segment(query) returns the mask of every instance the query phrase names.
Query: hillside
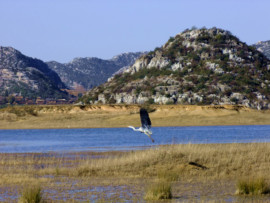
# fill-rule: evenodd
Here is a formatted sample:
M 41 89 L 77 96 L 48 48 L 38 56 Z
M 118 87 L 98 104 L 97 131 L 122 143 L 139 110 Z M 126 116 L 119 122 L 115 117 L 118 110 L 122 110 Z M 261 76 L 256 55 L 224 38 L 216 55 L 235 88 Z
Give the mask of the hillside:
M 90 89 L 107 81 L 107 79 L 113 75 L 117 71 L 122 68 L 126 67 L 133 64 L 138 57 L 145 52 L 137 52 L 135 53 L 126 53 L 118 55 L 109 60 L 105 60 L 93 57 L 81 58 L 76 58 L 68 63 L 60 63 L 53 61 L 47 63 L 50 68 L 57 72 L 61 79 L 69 88 L 73 89 L 78 86 L 82 86 L 86 89 Z
M 268 41 L 261 41 L 253 45 L 257 50 L 261 52 L 270 59 L 270 40 Z
M 146 103 L 169 104 L 239 104 L 258 109 L 269 108 L 270 86 L 270 61 L 261 53 L 254 48 L 242 42 L 228 31 L 216 28 L 208 29 L 197 29 L 187 30 L 169 39 L 167 43 L 151 52 L 138 58 L 135 63 L 122 73 L 116 75 L 107 82 L 92 90 L 81 99 L 86 103 L 124 103 L 131 104 L 135 103 L 140 104 Z
M 60 88 L 66 88 L 57 74 L 46 65 L 43 61 L 26 56 L 17 50 L 11 47 L 4 47 L 0 46 L 0 96 L 19 95 L 29 98 L 34 98 L 38 97 L 47 98 L 63 98 L 68 97 L 66 93 L 60 90 Z

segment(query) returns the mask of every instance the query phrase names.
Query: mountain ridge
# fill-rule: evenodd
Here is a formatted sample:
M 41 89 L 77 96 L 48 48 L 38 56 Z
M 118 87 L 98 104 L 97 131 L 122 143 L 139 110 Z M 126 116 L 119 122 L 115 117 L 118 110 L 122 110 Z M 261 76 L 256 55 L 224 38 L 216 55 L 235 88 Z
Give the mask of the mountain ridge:
M 67 63 L 60 63 L 55 61 L 51 61 L 47 62 L 48 66 L 56 72 L 57 72 L 62 80 L 69 88 L 73 89 L 77 86 L 82 86 L 86 89 L 90 89 L 107 81 L 107 79 L 120 69 L 128 66 L 132 64 L 138 57 L 147 52 L 126 52 L 128 53 L 123 53 L 115 56 L 111 59 L 106 60 L 95 57 L 76 57 L 71 61 Z
M 59 89 L 65 88 L 65 84 L 61 80 L 57 73 L 52 70 L 42 61 L 38 59 L 29 57 L 24 55 L 19 51 L 11 47 L 6 47 L 0 46 L 0 96 L 6 96 L 15 94 L 30 98 L 34 98 L 38 96 L 45 98 L 49 97 L 62 98 L 66 98 L 67 94 Z
M 270 40 L 266 41 L 260 41 L 255 44 L 251 45 L 254 46 L 258 51 L 262 52 L 270 61 Z

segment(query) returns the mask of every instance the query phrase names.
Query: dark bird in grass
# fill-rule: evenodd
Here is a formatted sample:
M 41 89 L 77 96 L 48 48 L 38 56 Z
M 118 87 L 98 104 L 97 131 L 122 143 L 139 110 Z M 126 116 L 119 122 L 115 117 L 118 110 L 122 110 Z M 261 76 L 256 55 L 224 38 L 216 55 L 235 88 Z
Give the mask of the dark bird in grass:
M 151 136 L 152 135 L 151 126 L 151 121 L 148 114 L 147 110 L 143 108 L 140 109 L 140 114 L 141 124 L 142 126 L 136 129 L 136 128 L 132 126 L 128 126 L 128 127 L 133 129 L 134 131 L 138 131 L 145 134 L 150 138 L 153 143 L 154 141 Z

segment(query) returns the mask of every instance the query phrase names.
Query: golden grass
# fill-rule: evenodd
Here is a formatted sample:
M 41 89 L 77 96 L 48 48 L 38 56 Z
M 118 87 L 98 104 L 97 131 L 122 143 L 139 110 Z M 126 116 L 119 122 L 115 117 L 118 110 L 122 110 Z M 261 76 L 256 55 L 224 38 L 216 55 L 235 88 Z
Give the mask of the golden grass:
M 151 185 L 156 184 L 157 179 L 166 182 L 172 182 L 172 193 L 173 197 L 178 196 L 181 190 L 175 186 L 180 183 L 187 184 L 191 183 L 194 184 L 198 183 L 203 184 L 203 188 L 217 188 L 223 182 L 231 182 L 230 187 L 235 191 L 236 180 L 242 180 L 247 177 L 251 179 L 256 179 L 261 176 L 267 184 L 270 180 L 270 143 L 250 143 L 248 144 L 188 144 L 161 146 L 145 150 L 125 152 L 102 152 L 98 153 L 88 152 L 72 153 L 63 155 L 56 153 L 41 154 L 37 153 L 21 154 L 1 154 L 0 159 L 0 187 L 6 187 L 23 186 L 26 184 L 40 183 L 43 188 L 51 188 L 58 191 L 65 197 L 63 190 L 71 188 L 81 188 L 83 184 L 85 188 L 89 188 L 89 185 L 103 185 L 103 187 L 109 187 L 112 185 L 132 185 L 133 189 L 137 186 L 136 198 L 140 196 L 138 193 L 143 193 L 148 189 L 144 186 L 146 182 Z M 99 193 L 91 192 L 91 194 L 100 195 L 99 199 L 106 201 L 106 191 Z M 118 202 L 122 199 L 121 194 L 115 196 Z M 213 181 L 216 186 L 211 186 Z M 186 187 L 187 186 L 182 186 L 182 190 Z M 123 190 L 120 187 L 119 193 Z M 83 194 L 88 195 L 85 191 Z M 46 196 L 46 199 L 51 199 Z
M 237 189 L 236 194 L 245 195 L 259 195 L 266 194 L 270 193 L 270 187 L 267 183 L 264 178 L 254 178 L 250 179 L 246 178 L 246 179 L 239 180 L 237 184 Z
M 141 151 L 129 152 L 121 156 L 93 160 L 89 160 L 85 163 L 79 166 L 77 172 L 79 176 L 107 176 L 113 175 L 141 177 L 159 177 L 165 174 L 170 180 L 170 175 L 175 181 L 179 177 L 182 179 L 195 177 L 196 178 L 227 178 L 247 176 L 255 176 L 260 174 L 268 178 L 270 177 L 268 173 L 270 169 L 270 143 L 264 143 L 256 144 L 197 144 L 177 145 L 167 146 Z M 196 163 L 198 165 L 190 164 L 192 163 Z
M 172 192 L 171 183 L 163 180 L 159 181 L 148 186 L 148 187 L 144 196 L 144 199 L 147 200 L 157 200 L 168 199 L 172 199 Z
M 45 203 L 45 199 L 44 201 L 43 196 L 42 190 L 40 185 L 36 184 L 32 185 L 33 184 L 29 185 L 25 185 L 24 187 L 21 195 L 18 202 L 21 203 Z
M 126 127 L 130 125 L 136 126 L 140 126 L 139 111 L 139 105 L 94 105 L 84 106 L 62 105 L 60 106 L 22 106 L 8 107 L 0 110 L 0 129 L 20 129 L 53 128 L 88 128 L 111 127 Z M 205 106 L 183 105 L 152 105 L 148 107 L 151 111 L 150 115 L 153 126 L 192 126 L 215 125 L 253 125 L 270 124 L 270 110 L 260 111 L 240 106 L 231 106 L 227 105 L 223 106 Z
M 75 177 L 126 177 L 161 178 L 172 181 L 194 178 L 208 178 L 215 179 L 226 178 L 257 177 L 258 175 L 270 180 L 270 143 L 249 143 L 247 144 L 186 144 L 163 146 L 145 150 L 128 152 L 84 153 L 76 153 L 71 156 L 61 156 L 58 154 L 29 154 L 25 155 L 17 154 L 1 154 L 0 159 L 0 167 L 1 183 L 21 183 L 26 179 L 38 177 L 45 180 L 44 175 Z M 99 155 L 97 159 L 94 155 Z

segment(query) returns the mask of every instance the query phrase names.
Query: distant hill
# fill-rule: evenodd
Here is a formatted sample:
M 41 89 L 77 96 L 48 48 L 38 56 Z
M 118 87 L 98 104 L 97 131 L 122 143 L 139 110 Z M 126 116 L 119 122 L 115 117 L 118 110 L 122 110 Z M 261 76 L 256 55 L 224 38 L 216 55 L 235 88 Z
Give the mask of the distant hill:
M 134 53 L 126 53 L 118 55 L 109 60 L 106 60 L 93 57 L 81 58 L 76 58 L 68 63 L 60 63 L 53 61 L 47 63 L 50 68 L 57 72 L 61 79 L 69 88 L 73 89 L 78 86 L 82 86 L 86 89 L 90 89 L 107 81 L 107 79 L 120 69 L 129 66 L 134 63 L 136 59 L 140 56 L 146 52 L 136 52 Z
M 68 97 L 66 93 L 60 90 L 60 88 L 65 88 L 64 84 L 59 77 L 54 71 L 49 68 L 47 64 L 40 60 L 25 56 L 17 50 L 11 47 L 4 47 L 0 46 L 0 96 L 6 96 L 14 94 L 20 95 L 24 97 L 33 98 L 39 97 L 46 98 L 63 98 Z
M 216 28 L 204 29 L 197 29 L 187 30 L 172 37 L 162 46 L 137 59 L 135 63 L 121 73 L 116 75 L 107 82 L 89 91 L 81 100 L 86 103 L 125 103 L 129 104 L 136 103 L 141 104 L 145 103 L 172 104 L 197 104 L 201 105 L 208 104 L 239 104 L 254 108 L 261 109 L 270 107 L 270 61 L 260 52 L 253 47 L 242 42 L 228 31 Z
M 255 47 L 257 47 L 255 48 L 264 54 L 264 55 L 268 57 L 269 60 L 270 58 L 270 40 L 268 41 L 261 41 L 253 45 Z

